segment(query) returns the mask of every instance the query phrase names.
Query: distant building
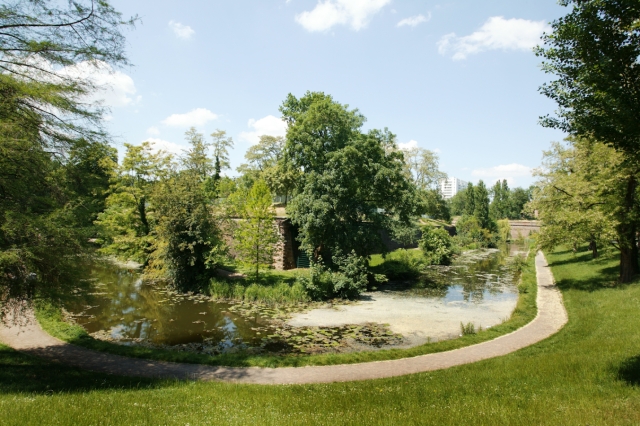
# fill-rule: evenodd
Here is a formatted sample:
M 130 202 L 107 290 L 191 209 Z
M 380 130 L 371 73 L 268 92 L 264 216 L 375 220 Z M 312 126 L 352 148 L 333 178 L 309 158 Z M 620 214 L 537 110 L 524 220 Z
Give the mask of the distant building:
M 468 182 L 459 179 L 454 177 L 451 177 L 446 179 L 442 179 L 440 182 L 440 190 L 442 195 L 444 199 L 449 199 L 456 195 L 460 191 L 467 188 Z

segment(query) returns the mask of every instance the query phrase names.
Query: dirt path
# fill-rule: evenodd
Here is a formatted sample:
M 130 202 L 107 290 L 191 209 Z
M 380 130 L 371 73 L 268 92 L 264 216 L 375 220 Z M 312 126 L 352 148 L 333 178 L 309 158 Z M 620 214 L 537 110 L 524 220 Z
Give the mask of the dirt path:
M 211 381 L 221 381 L 258 384 L 294 384 L 340 382 L 384 378 L 442 369 L 505 355 L 538 342 L 554 334 L 568 321 L 561 294 L 554 285 L 553 277 L 543 254 L 539 252 L 536 257 L 538 292 L 537 298 L 538 314 L 534 320 L 520 329 L 490 341 L 450 351 L 395 360 L 343 365 L 304 367 L 268 368 L 244 368 L 218 367 L 144 360 L 97 352 L 60 341 L 44 332 L 36 322 L 23 326 L 0 327 L 0 340 L 17 350 L 88 370 L 119 375 Z

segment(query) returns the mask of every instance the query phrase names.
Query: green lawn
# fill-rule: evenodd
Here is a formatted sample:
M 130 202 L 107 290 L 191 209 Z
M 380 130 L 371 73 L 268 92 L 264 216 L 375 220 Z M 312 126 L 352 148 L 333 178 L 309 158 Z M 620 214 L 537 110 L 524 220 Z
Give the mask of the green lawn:
M 128 379 L 82 372 L 58 366 L 52 367 L 36 359 L 0 347 L 0 424 L 167 424 L 171 425 L 230 424 L 413 424 L 491 425 L 500 424 L 518 425 L 543 424 L 555 425 L 640 424 L 640 285 L 612 286 L 616 276 L 615 259 L 589 260 L 586 252 L 574 257 L 571 252 L 558 252 L 548 257 L 559 285 L 563 291 L 570 321 L 561 332 L 540 343 L 507 356 L 441 371 L 383 380 L 340 384 L 297 386 L 258 386 L 206 383 L 178 383 Z

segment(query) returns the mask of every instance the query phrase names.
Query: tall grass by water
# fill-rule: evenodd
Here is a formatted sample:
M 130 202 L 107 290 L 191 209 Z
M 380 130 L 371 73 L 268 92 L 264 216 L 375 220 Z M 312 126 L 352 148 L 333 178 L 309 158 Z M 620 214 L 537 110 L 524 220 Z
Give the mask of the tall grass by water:
M 0 345 L 0 425 L 66 425 L 89 424 L 113 425 L 132 424 L 144 425 L 257 424 L 273 425 L 288 424 L 376 425 L 402 424 L 471 425 L 640 425 L 640 286 L 637 282 L 622 286 L 615 285 L 617 259 L 611 256 L 592 261 L 586 251 L 575 256 L 569 251 L 561 250 L 548 256 L 553 272 L 562 290 L 570 322 L 557 334 L 537 344 L 506 356 L 445 370 L 387 379 L 361 382 L 297 386 L 265 386 L 161 381 L 125 378 L 85 372 L 46 362 Z

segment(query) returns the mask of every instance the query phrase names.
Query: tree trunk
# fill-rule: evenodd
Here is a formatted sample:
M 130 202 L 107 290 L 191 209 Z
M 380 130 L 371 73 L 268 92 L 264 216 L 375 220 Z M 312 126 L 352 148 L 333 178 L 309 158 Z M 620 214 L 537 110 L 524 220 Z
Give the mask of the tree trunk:
M 618 228 L 618 236 L 620 251 L 620 270 L 619 283 L 626 283 L 631 282 L 639 270 L 638 263 L 638 248 L 636 242 L 636 224 L 632 217 L 634 206 L 635 208 L 635 194 L 637 186 L 637 182 L 635 176 L 630 176 L 628 180 L 624 206 L 621 219 Z
M 592 240 L 589 245 L 589 248 L 592 252 L 592 258 L 595 259 L 598 257 L 598 253 L 597 244 L 595 240 Z
M 142 225 L 142 231 L 144 236 L 148 235 L 150 231 L 150 229 L 148 221 L 146 214 L 146 199 L 143 195 L 139 200 L 138 205 L 138 209 L 139 215 Z

